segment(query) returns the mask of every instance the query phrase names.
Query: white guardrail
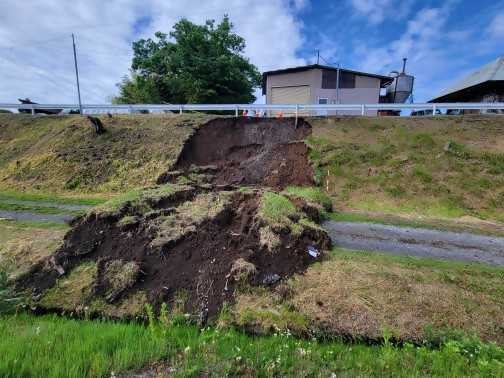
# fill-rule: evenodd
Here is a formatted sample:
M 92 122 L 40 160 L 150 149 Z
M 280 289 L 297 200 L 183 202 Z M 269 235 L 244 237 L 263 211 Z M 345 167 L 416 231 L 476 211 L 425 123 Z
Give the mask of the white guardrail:
M 356 114 L 366 115 L 368 111 L 389 110 L 429 110 L 436 116 L 437 110 L 474 110 L 497 111 L 504 114 L 504 103 L 428 103 L 394 104 L 377 103 L 379 104 L 326 104 L 322 105 L 292 104 L 277 105 L 257 104 L 120 104 L 116 105 L 108 104 L 82 104 L 82 114 L 96 114 L 109 112 L 114 113 L 138 113 L 143 111 L 156 112 L 168 111 L 182 113 L 186 111 L 234 111 L 236 117 L 240 115 L 240 111 L 249 110 L 269 112 L 274 111 L 288 111 L 292 116 L 308 112 L 315 115 L 325 115 L 324 112 L 350 111 Z M 53 109 L 72 110 L 78 110 L 80 105 L 74 104 L 22 104 L 0 103 L 0 109 L 27 110 L 34 114 L 36 109 L 45 110 Z

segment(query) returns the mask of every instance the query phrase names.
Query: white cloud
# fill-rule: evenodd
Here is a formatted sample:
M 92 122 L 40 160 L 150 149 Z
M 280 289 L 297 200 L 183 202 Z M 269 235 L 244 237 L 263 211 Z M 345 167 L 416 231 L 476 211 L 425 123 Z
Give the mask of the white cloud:
M 76 34 L 82 95 L 84 103 L 103 103 L 118 92 L 115 85 L 128 71 L 131 61 L 131 42 L 141 37 L 151 37 L 155 31 L 169 32 L 174 23 L 183 17 L 199 23 L 211 18 L 220 20 L 225 13 L 229 14 L 237 33 L 245 38 L 247 45 L 245 53 L 261 70 L 266 70 L 305 63 L 303 59 L 296 58 L 296 52 L 303 44 L 302 25 L 296 18 L 296 12 L 309 4 L 307 0 L 257 0 L 252 3 L 238 0 L 216 0 L 204 2 L 197 0 L 174 1 L 158 0 L 137 1 L 133 0 L 75 0 L 71 2 L 64 0 L 43 0 L 28 2 L 13 0 L 2 0 L 0 4 L 0 70 L 2 77 L 0 84 L 0 102 L 15 102 L 18 97 L 29 97 L 37 101 L 47 103 L 76 103 L 76 96 L 71 37 L 72 31 Z M 141 20 L 145 21 L 139 33 L 137 29 Z
M 491 38 L 500 39 L 504 39 L 504 12 L 501 12 L 496 15 L 490 24 L 487 30 Z
M 365 17 L 370 23 L 375 25 L 380 24 L 387 19 L 389 22 L 401 20 L 409 14 L 414 3 L 414 0 L 350 0 L 350 3 L 354 10 L 361 16 Z
M 424 101 L 428 100 L 451 82 L 450 74 L 455 70 L 460 70 L 465 61 L 456 59 L 457 55 L 463 53 L 463 49 L 468 49 L 467 53 L 470 54 L 471 45 L 470 30 L 459 31 L 449 29 L 447 23 L 452 5 L 446 5 L 441 8 L 423 8 L 407 23 L 406 29 L 400 37 L 392 41 L 385 47 L 375 47 L 362 42 L 356 47 L 359 64 L 359 68 L 366 71 L 386 74 L 392 70 L 400 70 L 403 56 L 408 58 L 407 71 L 415 75 L 415 101 Z

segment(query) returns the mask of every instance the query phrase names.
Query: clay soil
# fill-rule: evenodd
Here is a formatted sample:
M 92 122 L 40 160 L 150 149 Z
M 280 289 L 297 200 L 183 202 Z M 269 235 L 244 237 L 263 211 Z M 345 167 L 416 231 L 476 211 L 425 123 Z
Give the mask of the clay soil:
M 50 257 L 34 266 L 29 273 L 18 281 L 18 288 L 30 291 L 35 301 L 83 262 L 96 262 L 97 276 L 92 290 L 94 298 L 100 298 L 112 305 L 136 292 L 146 293 L 148 301 L 158 308 L 163 301 L 173 308 L 178 297 L 184 296 L 183 310 L 197 316 L 202 323 L 218 314 L 224 301 L 233 301 L 235 289 L 241 285 L 274 285 L 281 279 L 304 271 L 309 264 L 323 258 L 323 251 L 330 249 L 330 240 L 327 234 L 313 223 L 318 216 L 311 205 L 299 200 L 292 202 L 297 210 L 286 222 L 297 225 L 296 230 L 282 224 L 269 224 L 259 215 L 262 198 L 266 192 L 289 185 L 306 185 L 312 183 L 312 172 L 308 162 L 308 148 L 301 140 L 311 133 L 310 125 L 301 120 L 297 126 L 292 120 L 219 119 L 211 121 L 197 130 L 185 145 L 180 156 L 172 169 L 160 177 L 159 182 L 173 181 L 190 172 L 204 172 L 205 184 L 194 180 L 180 184 L 166 184 L 170 189 L 165 195 L 126 202 L 114 209 L 97 210 L 75 220 L 61 247 Z M 133 273 L 126 278 L 122 276 L 110 276 L 109 266 L 131 267 Z M 314 258 L 308 252 L 309 246 L 322 252 Z M 246 184 L 254 187 L 240 190 L 235 184 Z M 277 241 L 273 246 L 264 235 Z

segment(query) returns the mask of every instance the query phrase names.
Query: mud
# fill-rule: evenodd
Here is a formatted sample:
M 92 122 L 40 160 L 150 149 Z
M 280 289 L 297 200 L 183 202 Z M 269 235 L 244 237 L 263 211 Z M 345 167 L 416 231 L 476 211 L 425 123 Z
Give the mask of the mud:
M 78 305 L 86 306 L 98 298 L 112 305 L 137 293 L 145 293 L 149 302 L 159 309 L 160 303 L 168 303 L 169 308 L 179 307 L 183 296 L 183 311 L 196 315 L 201 323 L 217 315 L 224 302 L 233 302 L 235 289 L 244 285 L 273 286 L 280 280 L 305 270 L 309 264 L 322 259 L 332 245 L 327 233 L 313 222 L 321 219 L 313 206 L 300 199 L 292 203 L 296 211 L 273 221 L 264 215 L 263 204 L 266 192 L 289 185 L 304 185 L 312 183 L 312 173 L 308 160 L 308 147 L 300 140 L 310 134 L 310 126 L 301 119 L 296 127 L 293 120 L 217 119 L 203 126 L 189 139 L 175 165 L 158 180 L 160 186 L 144 190 L 139 198 L 126 201 L 116 208 L 100 208 L 73 221 L 72 228 L 66 235 L 63 244 L 52 257 L 33 267 L 31 271 L 17 282 L 18 291 L 29 291 L 35 302 L 83 262 L 90 261 L 97 264 L 97 275 L 92 288 L 92 299 L 82 299 Z M 129 267 L 130 274 L 121 274 L 122 266 Z M 314 257 L 308 250 L 317 251 Z M 238 185 L 253 185 L 245 188 Z
M 311 132 L 311 126 L 303 120 L 299 118 L 297 125 L 290 119 L 261 119 L 229 118 L 227 119 L 216 119 L 199 128 L 184 146 L 177 161 L 171 170 L 185 174 L 194 172 L 194 166 L 205 167 L 212 172 L 210 181 L 216 184 L 259 185 L 282 189 L 290 185 L 313 185 L 313 172 L 308 159 L 309 149 L 303 141 Z M 158 179 L 158 183 L 170 182 L 173 177 L 172 172 L 167 172 Z

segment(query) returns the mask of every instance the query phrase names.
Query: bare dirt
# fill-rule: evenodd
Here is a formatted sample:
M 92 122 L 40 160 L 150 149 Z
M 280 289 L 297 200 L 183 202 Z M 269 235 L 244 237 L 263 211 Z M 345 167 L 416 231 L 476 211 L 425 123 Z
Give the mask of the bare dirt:
M 158 183 L 172 182 L 145 191 L 137 199 L 129 200 L 112 209 L 106 208 L 98 209 L 73 221 L 71 230 L 66 234 L 63 245 L 50 257 L 34 266 L 31 271 L 17 282 L 18 289 L 29 291 L 36 302 L 68 275 L 73 269 L 86 262 L 96 263 L 97 271 L 91 291 L 93 300 L 98 299 L 113 305 L 135 293 L 145 293 L 149 302 L 157 308 L 165 301 L 171 309 L 182 301 L 183 310 L 197 316 L 202 323 L 217 314 L 224 302 L 233 300 L 235 288 L 245 285 L 274 285 L 281 279 L 304 271 L 309 264 L 323 258 L 323 252 L 329 250 L 331 242 L 326 232 L 314 223 L 319 217 L 310 205 L 301 200 L 291 202 L 296 210 L 275 221 L 268 220 L 260 213 L 265 194 L 288 185 L 311 184 L 312 172 L 308 162 L 308 147 L 299 140 L 310 133 L 310 126 L 302 120 L 295 126 L 293 120 L 267 120 L 219 119 L 202 126 L 186 143 L 179 158 L 172 169 L 161 176 Z M 317 257 L 308 253 L 309 247 L 321 252 Z M 92 301 L 87 299 L 78 300 L 79 305 L 86 306 Z M 239 189 L 235 184 L 249 184 L 255 187 Z
M 211 171 L 211 181 L 216 184 L 257 185 L 279 188 L 283 188 L 290 185 L 313 185 L 313 172 L 308 159 L 308 148 L 303 141 L 311 132 L 311 126 L 300 118 L 296 126 L 292 120 L 286 119 L 263 119 L 228 118 L 212 120 L 197 130 L 193 136 L 186 142 L 178 159 L 171 170 L 186 173 L 194 171 L 194 167 L 206 167 L 206 172 Z M 158 179 L 158 183 L 170 182 L 173 176 L 168 171 Z

